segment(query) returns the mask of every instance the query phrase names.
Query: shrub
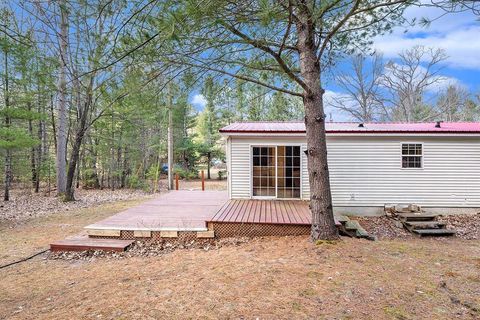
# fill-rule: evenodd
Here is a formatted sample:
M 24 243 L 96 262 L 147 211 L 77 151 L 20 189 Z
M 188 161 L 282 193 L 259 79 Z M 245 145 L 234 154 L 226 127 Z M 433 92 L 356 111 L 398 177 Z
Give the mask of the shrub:
M 218 180 L 222 180 L 226 175 L 226 170 L 219 170 L 218 173 Z
M 174 174 L 178 174 L 179 177 L 183 179 L 189 180 L 194 179 L 198 177 L 198 171 L 194 169 L 188 170 L 182 167 L 174 167 L 174 171 L 173 169 Z
M 149 188 L 149 187 L 145 180 L 142 179 L 135 175 L 130 175 L 132 176 L 128 176 L 127 179 L 126 183 L 129 188 L 135 189 L 139 189 L 148 190 Z

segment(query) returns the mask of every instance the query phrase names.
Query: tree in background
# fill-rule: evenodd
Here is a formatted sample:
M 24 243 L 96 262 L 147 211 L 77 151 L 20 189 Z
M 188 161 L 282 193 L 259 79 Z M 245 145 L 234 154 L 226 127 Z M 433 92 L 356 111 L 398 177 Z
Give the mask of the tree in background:
M 33 99 L 38 92 L 35 91 L 31 81 L 36 79 L 37 74 L 33 73 L 35 49 L 29 38 L 29 33 L 23 34 L 20 30 L 16 30 L 17 34 L 21 36 L 24 41 L 18 41 L 4 35 L 0 40 L 0 49 L 2 56 L 1 72 L 3 95 L 3 101 L 1 101 L 0 116 L 3 120 L 3 124 L 0 128 L 0 150 L 4 155 L 4 201 L 10 201 L 10 191 L 13 178 L 13 170 L 15 153 L 25 150 L 34 150 L 30 153 L 32 164 L 32 182 L 36 185 L 37 175 L 37 167 L 35 161 L 36 158 L 35 149 L 40 143 L 37 135 L 33 133 L 33 121 L 37 120 L 41 118 L 41 114 L 32 108 L 32 104 L 34 103 Z M 12 13 L 7 10 L 3 10 L 1 14 L 4 21 L 9 21 L 12 25 L 15 18 Z
M 391 105 L 393 109 L 391 118 L 396 121 L 403 121 L 410 122 L 431 120 L 437 116 L 436 111 L 424 101 L 424 94 L 427 89 L 445 80 L 440 74 L 442 69 L 440 65 L 447 57 L 443 49 L 427 48 L 423 46 L 416 46 L 399 54 L 399 63 L 391 61 L 386 65 L 386 70 L 382 80 L 382 84 L 388 92 L 387 102 Z M 422 64 L 423 61 L 427 61 L 426 63 Z
M 389 113 L 385 108 L 384 99 L 382 93 L 381 79 L 384 75 L 383 62 L 383 56 L 375 53 L 369 62 L 364 55 L 356 54 L 351 57 L 348 72 L 342 71 L 335 78 L 335 82 L 343 92 L 340 96 L 334 97 L 330 103 L 332 107 L 336 108 L 347 113 L 354 119 L 361 122 L 369 122 L 387 118 Z
M 56 160 L 57 194 L 60 196 L 65 197 L 67 193 L 67 178 L 66 174 L 67 158 L 67 120 L 68 116 L 67 105 L 67 81 L 66 77 L 68 60 L 67 56 L 68 42 L 68 10 L 66 1 L 64 0 L 58 2 L 58 8 L 60 17 L 58 37 L 59 49 L 59 72 L 57 88 L 57 114 L 58 122 L 56 145 Z M 73 193 L 69 196 L 73 198 Z
M 205 81 L 202 93 L 206 100 L 206 104 L 204 110 L 200 113 L 197 124 L 197 129 L 199 136 L 200 143 L 199 152 L 205 157 L 207 166 L 207 179 L 211 179 L 210 166 L 211 168 L 211 162 L 213 158 L 218 156 L 221 152 L 218 146 L 218 141 L 220 138 L 219 130 L 221 126 L 215 105 L 216 106 L 218 87 L 211 77 L 207 77 Z
M 457 85 L 450 85 L 442 92 L 441 92 L 436 104 L 436 108 L 442 113 L 442 120 L 447 121 L 461 121 L 471 117 L 468 116 L 471 111 L 469 104 L 469 94 L 467 90 Z

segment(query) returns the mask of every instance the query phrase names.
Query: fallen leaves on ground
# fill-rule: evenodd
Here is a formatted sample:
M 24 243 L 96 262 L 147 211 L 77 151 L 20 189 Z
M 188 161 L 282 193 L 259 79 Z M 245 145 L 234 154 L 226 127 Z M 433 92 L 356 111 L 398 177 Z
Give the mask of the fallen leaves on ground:
M 120 319 L 186 319 L 190 318 L 221 319 L 303 319 L 307 318 L 350 319 L 479 319 L 478 308 L 480 304 L 480 247 L 477 240 L 469 241 L 453 238 L 443 240 L 418 238 L 375 241 L 345 238 L 333 244 L 314 245 L 306 236 L 293 237 L 270 237 L 206 251 L 202 249 L 180 250 L 157 256 L 136 256 L 122 259 L 66 260 L 35 259 L 1 271 L 0 294 L 0 314 L 7 319 Z
M 17 189 L 12 192 L 11 201 L 5 202 L 0 202 L 0 222 L 21 222 L 28 219 L 35 218 L 59 212 L 63 212 L 70 211 L 81 208 L 87 208 L 97 205 L 125 200 L 129 200 L 141 198 L 145 198 L 148 194 L 141 190 L 125 189 L 121 189 L 113 191 L 109 190 L 87 190 L 77 189 L 75 195 L 77 201 L 65 202 L 52 194 L 49 196 L 42 193 L 33 193 L 30 189 L 22 190 Z

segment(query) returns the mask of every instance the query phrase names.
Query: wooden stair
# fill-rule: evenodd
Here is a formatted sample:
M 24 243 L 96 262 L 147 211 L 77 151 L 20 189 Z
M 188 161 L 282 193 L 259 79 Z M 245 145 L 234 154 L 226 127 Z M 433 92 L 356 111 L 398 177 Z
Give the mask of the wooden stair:
M 90 238 L 87 236 L 79 236 L 75 237 L 69 238 L 57 241 L 50 244 L 50 251 L 80 251 L 93 250 L 114 251 L 119 252 L 124 251 L 135 241 L 133 240 L 107 239 L 95 238 Z
M 410 212 L 408 213 L 396 213 L 399 219 L 402 223 L 405 229 L 411 232 L 420 236 L 452 236 L 456 234 L 456 230 L 446 229 L 446 223 L 437 220 L 438 216 L 434 214 L 420 213 L 416 213 Z

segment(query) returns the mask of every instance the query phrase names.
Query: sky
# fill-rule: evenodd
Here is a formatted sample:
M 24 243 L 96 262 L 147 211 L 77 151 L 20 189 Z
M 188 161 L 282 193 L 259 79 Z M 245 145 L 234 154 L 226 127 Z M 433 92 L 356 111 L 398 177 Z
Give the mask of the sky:
M 445 77 L 444 87 L 450 84 L 458 84 L 473 92 L 480 92 L 480 24 L 479 17 L 470 12 L 459 13 L 443 15 L 443 11 L 437 8 L 411 7 L 405 12 L 405 16 L 409 19 L 425 17 L 434 21 L 427 27 L 418 26 L 408 27 L 396 27 L 392 33 L 375 38 L 373 46 L 376 51 L 383 54 L 385 62 L 397 59 L 399 53 L 416 45 L 423 45 L 427 47 L 444 49 L 448 57 L 443 63 L 441 75 Z M 199 110 L 203 109 L 206 100 L 198 93 L 191 96 L 191 103 Z M 347 116 L 335 110 L 326 109 L 326 114 L 332 114 L 333 121 L 345 121 L 350 120 Z M 327 96 L 341 95 L 343 93 L 333 84 L 328 84 L 327 89 Z M 442 89 L 442 83 L 431 91 L 438 91 Z M 341 64 L 337 67 L 346 71 L 346 64 Z

